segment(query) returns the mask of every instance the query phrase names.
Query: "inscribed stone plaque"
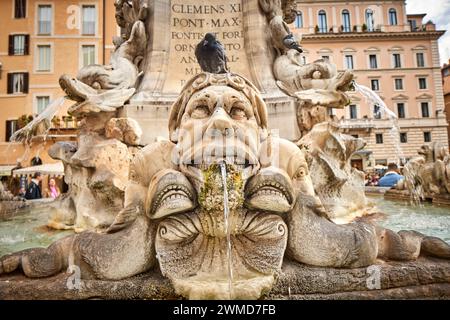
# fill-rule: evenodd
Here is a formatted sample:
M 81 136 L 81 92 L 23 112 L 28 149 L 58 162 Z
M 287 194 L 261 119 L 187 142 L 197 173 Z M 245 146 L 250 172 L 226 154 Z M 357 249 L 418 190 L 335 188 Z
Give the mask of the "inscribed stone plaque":
M 168 93 L 178 92 L 185 82 L 193 76 L 201 71 L 195 56 L 195 48 L 207 32 L 214 33 L 219 41 L 223 44 L 227 53 L 228 61 L 228 66 L 231 71 L 249 77 L 247 56 L 244 46 L 244 38 L 242 4 L 242 0 L 233 0 L 224 2 L 223 0 L 209 0 L 205 1 L 191 0 L 172 0 L 170 10 L 170 29 L 166 31 L 170 33 L 170 50 L 168 70 L 163 92 Z

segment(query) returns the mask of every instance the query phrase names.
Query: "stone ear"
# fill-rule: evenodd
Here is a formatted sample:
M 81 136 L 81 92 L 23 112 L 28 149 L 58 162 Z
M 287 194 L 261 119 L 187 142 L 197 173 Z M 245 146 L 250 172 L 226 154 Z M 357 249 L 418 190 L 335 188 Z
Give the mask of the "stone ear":
M 179 123 L 178 123 L 180 116 L 179 118 L 179 113 L 183 111 L 182 107 L 184 103 L 184 95 L 180 95 L 176 101 L 174 103 L 171 108 L 168 121 L 169 131 L 169 137 L 172 142 L 176 143 L 178 140 L 178 130 Z
M 267 129 L 268 122 L 268 118 L 267 107 L 261 96 L 257 93 L 255 93 L 257 92 L 253 93 L 254 99 L 254 107 L 256 110 L 255 115 L 259 124 L 259 126 L 263 129 Z

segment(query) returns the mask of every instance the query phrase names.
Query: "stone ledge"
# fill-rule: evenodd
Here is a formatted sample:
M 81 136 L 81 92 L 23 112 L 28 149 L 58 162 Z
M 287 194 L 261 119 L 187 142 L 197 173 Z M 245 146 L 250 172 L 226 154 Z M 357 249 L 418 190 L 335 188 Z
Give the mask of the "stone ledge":
M 273 289 L 265 298 L 270 299 L 437 299 L 450 299 L 450 261 L 438 259 L 421 257 L 415 262 L 387 262 L 379 261 L 376 265 L 380 272 L 380 290 L 371 290 L 366 286 L 370 273 L 367 268 L 347 269 L 325 268 L 307 266 L 291 261 L 285 261 L 281 272 Z M 34 279 L 29 279 L 17 274 L 0 277 L 0 299 L 151 299 L 176 299 L 180 298 L 174 291 L 169 281 L 156 273 L 147 273 L 119 281 L 87 280 L 81 281 L 81 290 L 69 290 L 66 286 L 68 275 L 62 274 L 50 278 Z

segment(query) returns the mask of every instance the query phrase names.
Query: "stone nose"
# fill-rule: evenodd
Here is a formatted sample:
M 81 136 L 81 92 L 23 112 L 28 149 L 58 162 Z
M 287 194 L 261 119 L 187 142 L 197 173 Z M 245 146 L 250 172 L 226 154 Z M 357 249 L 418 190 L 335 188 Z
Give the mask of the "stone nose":
M 208 131 L 216 132 L 220 132 L 223 136 L 231 136 L 233 133 L 233 129 L 232 120 L 226 112 L 222 107 L 216 107 L 210 119 L 210 123 L 208 127 Z

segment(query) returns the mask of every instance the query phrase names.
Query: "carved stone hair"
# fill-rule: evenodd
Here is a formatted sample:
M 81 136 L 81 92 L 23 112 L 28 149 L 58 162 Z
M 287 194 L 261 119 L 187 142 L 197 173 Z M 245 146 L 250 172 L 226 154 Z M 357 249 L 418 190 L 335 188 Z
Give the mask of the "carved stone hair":
M 230 73 L 222 74 L 214 74 L 203 72 L 190 79 L 183 88 L 181 94 L 172 106 L 169 117 L 169 134 L 171 141 L 176 142 L 177 140 L 174 134 L 179 127 L 188 102 L 195 93 L 209 86 L 219 85 L 222 86 L 228 86 L 238 91 L 242 92 L 249 101 L 252 106 L 257 123 L 261 129 L 267 129 L 267 120 L 268 118 L 266 105 L 261 96 L 258 89 L 247 79 L 239 75 Z

